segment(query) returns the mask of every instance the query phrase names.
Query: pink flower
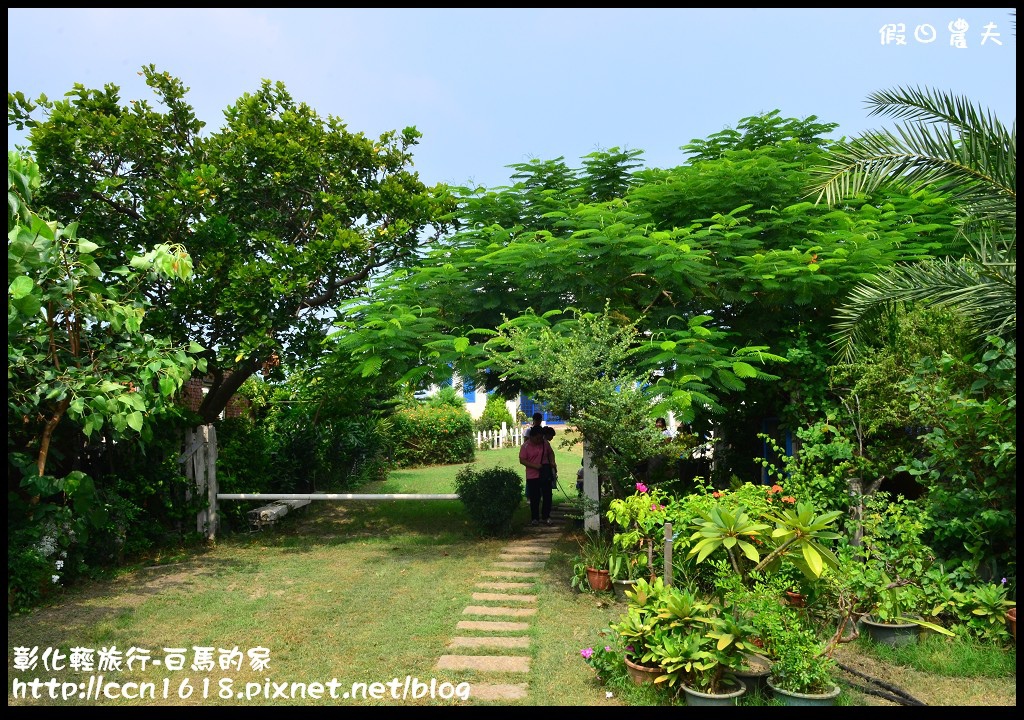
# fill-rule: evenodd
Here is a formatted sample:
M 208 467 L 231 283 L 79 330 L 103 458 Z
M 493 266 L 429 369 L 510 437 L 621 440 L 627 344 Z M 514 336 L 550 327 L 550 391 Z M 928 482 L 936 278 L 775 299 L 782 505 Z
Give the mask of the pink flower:
M 609 646 L 605 646 L 604 650 L 606 651 L 604 652 L 611 652 L 612 650 L 613 649 Z
M 581 656 L 586 660 L 589 660 L 592 656 L 594 652 L 592 648 L 585 648 L 580 651 Z
M 645 493 L 649 490 L 648 489 L 646 485 L 642 483 L 638 483 L 637 482 L 636 487 L 637 492 L 641 493 Z

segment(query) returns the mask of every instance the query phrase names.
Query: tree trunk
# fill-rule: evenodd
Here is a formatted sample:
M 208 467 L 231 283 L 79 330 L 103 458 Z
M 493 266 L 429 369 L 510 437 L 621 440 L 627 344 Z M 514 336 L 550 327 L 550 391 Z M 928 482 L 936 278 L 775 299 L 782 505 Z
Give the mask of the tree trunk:
M 200 424 L 211 424 L 217 420 L 241 385 L 259 369 L 262 364 L 256 359 L 245 359 L 235 367 L 228 370 L 215 369 L 211 371 L 213 378 L 213 383 L 203 400 L 198 410 L 202 419 Z

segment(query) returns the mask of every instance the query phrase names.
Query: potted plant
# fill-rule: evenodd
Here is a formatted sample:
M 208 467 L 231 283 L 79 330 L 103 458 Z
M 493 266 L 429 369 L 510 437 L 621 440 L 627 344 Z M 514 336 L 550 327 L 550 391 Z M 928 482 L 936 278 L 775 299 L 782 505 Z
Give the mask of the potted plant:
M 785 705 L 833 705 L 840 692 L 840 687 L 835 679 L 835 661 L 825 652 L 825 643 L 819 641 L 813 629 L 804 625 L 792 610 L 785 608 L 786 612 L 777 617 L 782 621 L 778 626 L 779 632 L 773 632 L 765 645 L 770 648 L 773 658 L 767 685 Z
M 648 566 L 648 560 L 645 554 L 639 553 L 628 553 L 623 551 L 617 540 L 620 536 L 616 534 L 614 542 L 616 548 L 609 560 L 608 566 L 616 599 L 623 602 L 627 600 L 626 593 L 633 588 L 637 580 L 646 575 L 644 571 Z
M 665 672 L 659 663 L 654 649 L 663 642 L 666 628 L 670 621 L 670 616 L 662 612 L 665 603 L 663 597 L 667 590 L 662 579 L 658 577 L 652 584 L 641 578 L 637 580 L 632 590 L 627 591 L 628 604 L 626 612 L 618 621 L 610 624 L 610 630 L 618 637 L 618 643 L 625 648 L 624 659 L 630 677 L 638 684 L 653 682 Z
M 733 606 L 713 598 L 702 598 L 689 588 L 663 587 L 657 598 L 657 612 L 662 624 L 646 639 L 644 661 L 658 663 L 666 674 L 655 682 L 666 682 L 671 686 L 678 686 L 690 705 L 710 705 L 733 704 L 746 688 L 734 673 L 743 663 L 742 653 L 753 646 L 748 639 L 753 628 Z
M 599 531 L 587 531 L 585 535 L 586 539 L 579 543 L 580 549 L 578 556 L 578 562 L 583 565 L 591 588 L 596 591 L 607 591 L 612 589 L 609 565 L 614 555 L 614 547 L 610 540 Z
M 660 630 L 660 623 L 657 613 L 649 609 L 631 605 L 619 621 L 611 624 L 611 630 L 617 633 L 625 649 L 623 658 L 630 678 L 637 684 L 653 682 L 665 673 L 651 649 L 661 643 L 655 640 Z
M 662 491 L 637 482 L 634 494 L 622 499 L 614 499 L 610 502 L 606 516 L 614 531 L 613 540 L 622 560 L 620 579 L 633 581 L 645 575 L 652 580 L 656 575 L 655 562 L 657 558 L 654 548 L 661 545 L 664 525 L 667 518 L 665 513 L 671 499 Z
M 935 554 L 920 539 L 924 529 L 923 523 L 902 497 L 893 500 L 885 493 L 876 493 L 865 501 L 865 512 L 863 518 L 863 534 L 859 545 L 849 545 L 840 550 L 841 574 L 855 601 L 855 607 L 865 631 L 874 641 L 890 645 L 900 645 L 916 642 L 922 626 L 946 635 L 954 634 L 939 625 L 926 619 L 932 606 L 922 584 L 935 564 Z
M 692 665 L 691 669 L 682 679 L 681 688 L 686 696 L 688 705 L 732 705 L 748 689 L 738 674 L 746 663 L 745 652 L 754 647 L 749 638 L 752 627 L 736 613 L 735 608 L 720 608 L 716 606 L 714 611 L 720 613 L 709 618 L 707 630 L 701 635 L 701 655 Z

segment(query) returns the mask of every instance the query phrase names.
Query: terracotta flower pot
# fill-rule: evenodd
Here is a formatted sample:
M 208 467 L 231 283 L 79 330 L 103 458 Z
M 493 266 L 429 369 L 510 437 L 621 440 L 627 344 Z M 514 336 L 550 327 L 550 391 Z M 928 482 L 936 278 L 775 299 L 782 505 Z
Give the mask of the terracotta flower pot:
M 665 670 L 659 666 L 652 666 L 644 665 L 634 662 L 628 657 L 624 657 L 627 672 L 634 684 L 641 685 L 649 683 L 653 683 L 655 679 L 665 674 Z
M 592 589 L 596 591 L 607 591 L 612 589 L 612 580 L 611 582 L 609 571 L 590 567 L 586 569 L 588 581 Z

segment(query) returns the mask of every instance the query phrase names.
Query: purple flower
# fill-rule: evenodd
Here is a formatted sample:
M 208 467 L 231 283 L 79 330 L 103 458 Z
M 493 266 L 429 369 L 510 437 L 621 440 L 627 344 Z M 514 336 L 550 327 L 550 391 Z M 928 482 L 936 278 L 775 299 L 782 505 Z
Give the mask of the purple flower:
M 585 648 L 580 651 L 581 656 L 586 660 L 589 660 L 592 656 L 594 652 L 592 648 Z
M 605 646 L 604 650 L 606 651 L 604 652 L 611 652 L 612 650 L 610 646 Z

